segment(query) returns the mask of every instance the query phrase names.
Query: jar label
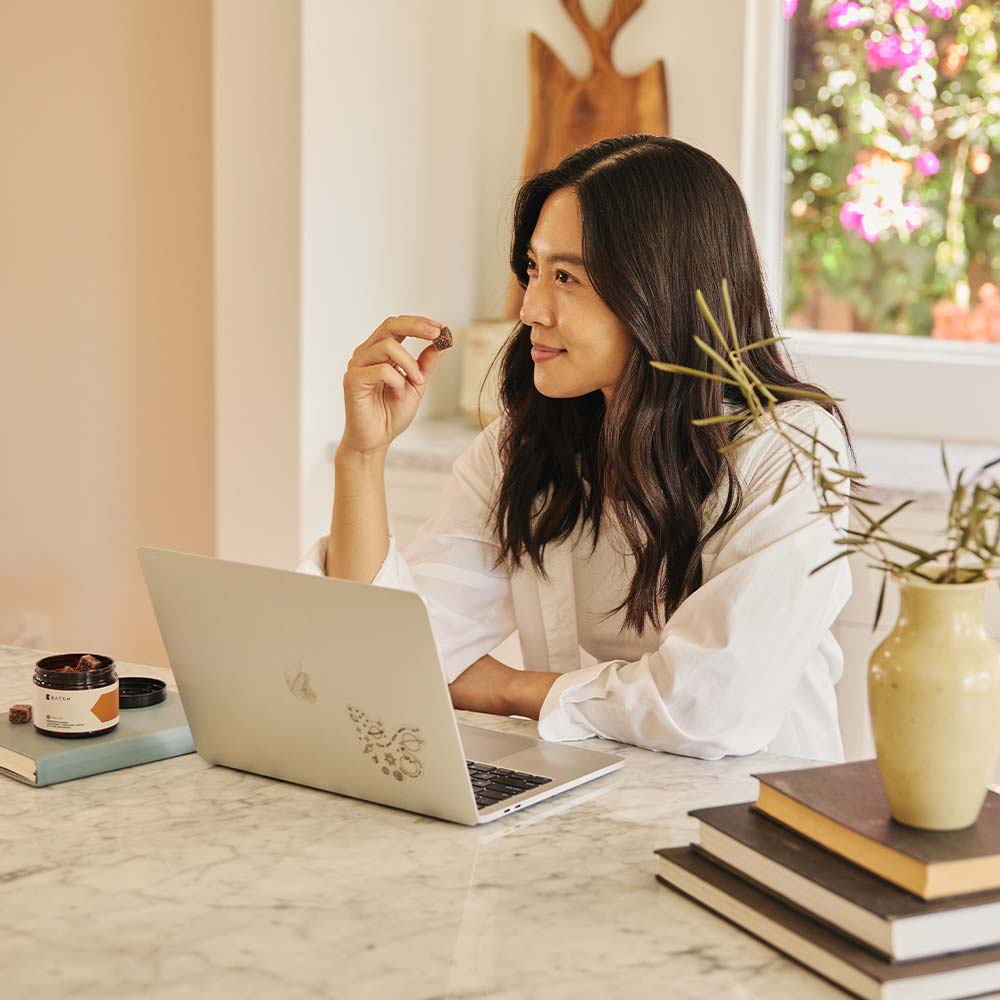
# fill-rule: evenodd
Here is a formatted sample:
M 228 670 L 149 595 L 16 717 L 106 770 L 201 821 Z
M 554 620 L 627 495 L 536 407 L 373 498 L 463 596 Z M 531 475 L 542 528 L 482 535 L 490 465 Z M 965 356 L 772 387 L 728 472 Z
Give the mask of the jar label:
M 37 687 L 34 692 L 33 721 L 40 729 L 63 733 L 87 733 L 104 731 L 114 726 L 119 720 L 119 684 L 117 680 L 105 687 L 79 690 L 59 690 Z

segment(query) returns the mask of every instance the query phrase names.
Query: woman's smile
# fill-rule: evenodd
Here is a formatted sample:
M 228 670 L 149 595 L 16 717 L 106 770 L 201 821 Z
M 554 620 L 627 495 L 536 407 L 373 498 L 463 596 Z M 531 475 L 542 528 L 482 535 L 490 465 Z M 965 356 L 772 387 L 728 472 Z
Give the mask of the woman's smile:
M 534 362 L 539 363 L 549 360 L 556 357 L 562 353 L 565 353 L 565 349 L 553 350 L 532 346 L 531 351 L 531 357 Z

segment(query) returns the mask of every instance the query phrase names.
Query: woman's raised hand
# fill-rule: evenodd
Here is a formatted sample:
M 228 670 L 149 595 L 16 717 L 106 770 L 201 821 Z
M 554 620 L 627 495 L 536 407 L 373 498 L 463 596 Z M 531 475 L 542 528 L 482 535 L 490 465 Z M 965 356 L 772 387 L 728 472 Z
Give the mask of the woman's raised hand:
M 392 441 L 410 425 L 426 390 L 427 383 L 443 349 L 451 344 L 450 334 L 441 340 L 441 348 L 428 344 L 416 359 L 401 345 L 407 336 L 435 342 L 447 328 L 437 322 L 421 316 L 403 315 L 389 317 L 354 351 L 343 379 L 345 403 L 345 430 L 339 446 L 340 450 L 358 453 L 385 452 Z

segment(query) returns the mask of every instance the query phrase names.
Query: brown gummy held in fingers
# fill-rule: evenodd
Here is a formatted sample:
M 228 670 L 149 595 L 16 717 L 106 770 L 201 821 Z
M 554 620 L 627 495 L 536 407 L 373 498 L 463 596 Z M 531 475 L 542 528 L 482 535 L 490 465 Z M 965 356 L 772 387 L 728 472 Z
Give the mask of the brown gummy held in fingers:
M 453 344 L 453 337 L 451 332 L 447 326 L 443 326 L 439 335 L 432 343 L 437 350 L 442 351 L 450 348 Z

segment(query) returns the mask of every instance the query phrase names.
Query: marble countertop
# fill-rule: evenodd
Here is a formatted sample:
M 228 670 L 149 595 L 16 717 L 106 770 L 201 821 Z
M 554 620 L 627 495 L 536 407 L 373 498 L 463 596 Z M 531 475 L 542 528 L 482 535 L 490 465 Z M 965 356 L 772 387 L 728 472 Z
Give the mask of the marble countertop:
M 42 788 L 0 778 L 4 794 L 0 818 L 0 992 L 8 997 L 132 998 L 319 998 L 553 998 L 625 997 L 836 998 L 840 991 L 654 880 L 654 849 L 688 842 L 695 828 L 689 809 L 751 799 L 757 792 L 752 773 L 803 765 L 801 761 L 765 755 L 706 762 L 592 740 L 586 745 L 625 754 L 628 763 L 617 772 L 495 823 L 472 829 L 216 766 L 194 754 Z M 29 697 L 31 667 L 42 652 L 0 645 L 1 706 Z M 462 720 L 510 731 L 533 732 L 529 721 L 460 713 Z M 168 670 L 120 663 L 121 672 L 160 676 L 175 690 Z
M 938 442 L 867 436 L 857 436 L 854 441 L 859 467 L 866 475 L 873 493 L 886 502 L 893 502 L 912 497 L 921 505 L 936 505 L 944 501 L 948 494 L 940 458 L 940 446 Z M 478 426 L 470 418 L 457 417 L 418 419 L 391 444 L 386 461 L 386 469 L 412 469 L 442 473 L 450 472 L 452 463 L 478 433 Z M 963 466 L 973 468 L 1000 454 L 1000 438 L 996 446 L 955 443 L 946 444 L 952 476 Z M 336 445 L 335 441 L 330 447 L 331 460 Z

